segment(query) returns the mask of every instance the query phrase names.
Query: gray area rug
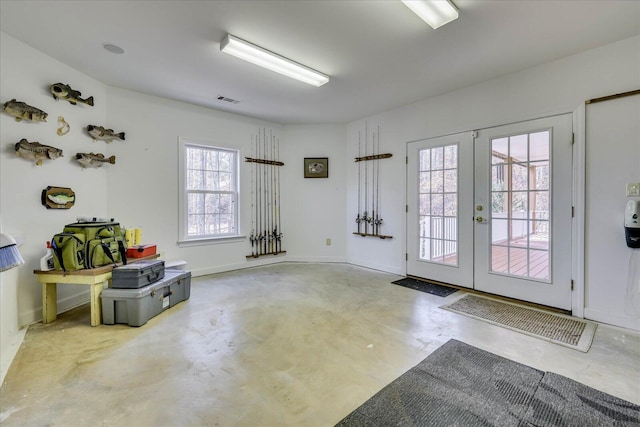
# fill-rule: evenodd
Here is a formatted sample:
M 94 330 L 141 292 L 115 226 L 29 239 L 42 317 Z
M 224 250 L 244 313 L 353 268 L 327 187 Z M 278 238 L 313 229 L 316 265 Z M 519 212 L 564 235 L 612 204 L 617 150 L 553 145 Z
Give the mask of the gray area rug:
M 595 323 L 565 315 L 550 312 L 517 304 L 471 294 L 467 294 L 460 299 L 444 305 L 440 308 L 500 326 L 583 352 L 587 352 L 591 345 L 597 324 Z
M 385 387 L 336 425 L 342 427 L 351 426 L 375 427 L 392 426 L 636 426 L 640 426 L 640 406 L 628 402 L 553 373 L 546 373 L 452 339 L 435 351 L 416 366 Z

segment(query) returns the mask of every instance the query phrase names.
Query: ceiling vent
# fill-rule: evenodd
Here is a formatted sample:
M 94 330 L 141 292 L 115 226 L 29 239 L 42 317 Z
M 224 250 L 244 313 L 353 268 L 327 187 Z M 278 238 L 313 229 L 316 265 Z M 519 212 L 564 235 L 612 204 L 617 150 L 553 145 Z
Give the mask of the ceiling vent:
M 234 104 L 236 104 L 240 102 L 240 101 L 233 99 L 221 95 L 217 97 L 218 100 L 228 102 Z

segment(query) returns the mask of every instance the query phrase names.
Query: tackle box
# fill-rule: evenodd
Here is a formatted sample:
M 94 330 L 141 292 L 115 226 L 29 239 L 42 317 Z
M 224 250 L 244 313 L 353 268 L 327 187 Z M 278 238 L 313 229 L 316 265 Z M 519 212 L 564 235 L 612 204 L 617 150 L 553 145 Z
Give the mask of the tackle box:
M 142 244 L 138 245 L 131 246 L 127 248 L 126 253 L 127 258 L 141 258 L 157 254 L 156 253 L 156 244 Z
M 103 324 L 127 324 L 131 326 L 142 326 L 150 319 L 182 301 L 187 300 L 190 296 L 191 272 L 183 270 L 166 270 L 164 278 L 140 289 L 118 289 L 108 288 L 103 290 L 101 295 Z
M 163 278 L 165 274 L 165 265 L 163 260 L 143 260 L 141 261 L 136 261 L 132 263 L 115 267 L 112 272 L 112 288 L 120 289 L 141 288 L 157 281 Z

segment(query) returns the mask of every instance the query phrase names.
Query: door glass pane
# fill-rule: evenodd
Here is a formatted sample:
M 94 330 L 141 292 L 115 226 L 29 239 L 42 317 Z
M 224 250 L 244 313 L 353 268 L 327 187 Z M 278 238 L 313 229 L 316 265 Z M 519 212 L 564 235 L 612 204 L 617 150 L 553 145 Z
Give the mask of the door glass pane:
M 420 232 L 419 251 L 419 256 L 421 260 L 444 264 L 457 265 L 458 259 L 457 221 L 458 207 L 458 148 L 457 144 L 448 145 L 420 150 L 418 166 L 419 186 L 419 228 Z
M 490 220 L 491 232 L 491 272 L 530 278 L 550 282 L 550 210 L 550 197 L 551 187 L 550 166 L 551 132 L 547 130 L 491 139 L 491 216 Z

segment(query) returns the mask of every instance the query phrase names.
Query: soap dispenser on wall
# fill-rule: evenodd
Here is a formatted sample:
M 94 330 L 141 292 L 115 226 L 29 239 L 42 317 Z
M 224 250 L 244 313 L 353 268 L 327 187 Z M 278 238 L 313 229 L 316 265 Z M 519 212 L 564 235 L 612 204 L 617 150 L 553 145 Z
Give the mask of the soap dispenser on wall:
M 640 200 L 629 200 L 626 206 L 624 226 L 625 226 L 626 243 L 628 247 L 632 248 L 629 265 L 627 291 L 625 301 L 625 310 L 627 314 L 637 319 L 640 319 Z
M 627 246 L 631 248 L 640 248 L 640 200 L 629 200 L 626 206 L 624 223 Z

